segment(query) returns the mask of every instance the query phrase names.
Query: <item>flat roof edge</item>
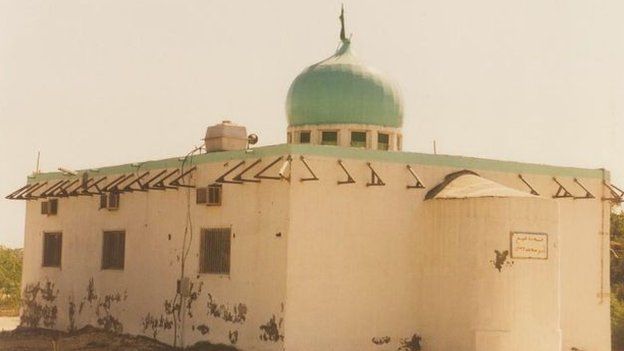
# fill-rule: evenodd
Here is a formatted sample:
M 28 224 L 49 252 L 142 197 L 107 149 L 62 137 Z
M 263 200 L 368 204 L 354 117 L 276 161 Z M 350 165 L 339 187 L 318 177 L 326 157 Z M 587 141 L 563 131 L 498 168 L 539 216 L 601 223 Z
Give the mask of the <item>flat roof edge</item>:
M 609 179 L 610 175 L 607 170 L 557 166 L 461 156 L 447 155 L 439 155 L 411 152 L 379 151 L 345 147 L 296 144 L 278 144 L 243 150 L 216 152 L 206 153 L 190 157 L 186 162 L 193 165 L 239 159 L 248 159 L 291 154 L 306 154 L 318 156 L 411 164 L 416 165 L 436 166 L 500 172 L 547 175 L 569 177 Z M 100 176 L 158 169 L 180 167 L 184 161 L 184 157 L 171 158 L 96 168 L 76 170 L 79 173 L 87 171 L 93 176 Z M 28 183 L 62 179 L 68 179 L 74 177 L 58 172 L 47 172 L 28 176 Z

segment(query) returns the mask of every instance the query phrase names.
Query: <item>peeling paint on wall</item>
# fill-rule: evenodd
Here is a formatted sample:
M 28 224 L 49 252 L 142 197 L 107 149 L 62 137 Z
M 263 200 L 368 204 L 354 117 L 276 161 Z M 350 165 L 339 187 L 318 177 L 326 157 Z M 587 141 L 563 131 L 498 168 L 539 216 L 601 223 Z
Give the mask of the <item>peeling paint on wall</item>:
M 265 341 L 270 341 L 274 342 L 283 341 L 284 337 L 280 329 L 282 328 L 283 318 L 279 318 L 279 322 L 276 322 L 276 317 L 274 314 L 267 323 L 259 327 L 261 331 L 260 340 Z
M 26 284 L 23 291 L 22 298 L 22 306 L 23 310 L 20 319 L 20 325 L 34 328 L 39 327 L 41 322 L 45 328 L 52 328 L 56 325 L 58 311 L 57 307 L 54 303 L 58 295 L 59 291 L 51 281 L 47 280 L 42 286 L 41 282 Z
M 502 251 L 504 252 L 497 251 L 499 250 L 494 250 L 495 255 L 495 259 L 490 261 L 499 272 L 501 272 L 504 265 L 505 266 L 509 266 L 513 265 L 513 261 L 508 261 L 507 259 L 509 255 L 509 251 L 507 250 Z
M 237 343 L 239 334 L 238 330 L 232 330 L 234 331 L 229 331 L 228 337 L 231 344 L 234 345 Z
M 417 333 L 413 334 L 411 338 L 400 339 L 400 347 L 396 350 L 401 351 L 420 351 L 421 347 L 420 343 L 422 340 L 422 336 L 421 338 Z
M 390 343 L 391 339 L 389 336 L 384 336 L 382 337 L 373 337 L 371 341 L 375 344 L 377 345 L 381 345 Z
M 207 309 L 208 307 L 208 315 L 213 316 L 211 317 L 219 318 L 227 322 L 241 324 L 245 323 L 247 311 L 247 305 L 240 303 L 236 304 L 231 307 L 229 307 L 223 304 L 219 305 L 214 301 L 212 295 L 208 293 Z

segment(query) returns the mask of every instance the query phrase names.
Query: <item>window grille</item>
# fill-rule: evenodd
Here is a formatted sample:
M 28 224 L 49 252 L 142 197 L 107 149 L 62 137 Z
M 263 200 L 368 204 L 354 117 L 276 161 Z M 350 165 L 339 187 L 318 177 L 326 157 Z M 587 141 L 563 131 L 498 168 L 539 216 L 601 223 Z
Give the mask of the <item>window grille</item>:
M 212 228 L 208 229 L 202 229 L 200 247 L 200 273 L 229 274 L 230 270 L 231 231 L 231 228 Z
M 105 231 L 103 234 L 102 265 L 102 269 L 117 269 L 124 270 L 125 252 L 125 231 Z
M 62 241 L 62 233 L 58 232 L 56 233 L 44 233 L 43 242 L 43 256 L 42 267 L 61 267 Z
M 202 187 L 200 188 L 196 188 L 196 203 L 199 204 L 206 204 L 207 202 L 207 188 Z

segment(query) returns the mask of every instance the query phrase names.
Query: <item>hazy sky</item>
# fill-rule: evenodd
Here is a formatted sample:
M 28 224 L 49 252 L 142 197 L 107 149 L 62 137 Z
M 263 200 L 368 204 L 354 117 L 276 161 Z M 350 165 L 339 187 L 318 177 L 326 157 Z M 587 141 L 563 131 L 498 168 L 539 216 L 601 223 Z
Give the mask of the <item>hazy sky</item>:
M 25 176 L 34 170 L 37 151 L 41 150 L 41 168 L 50 172 L 60 166 L 74 169 L 102 166 L 182 155 L 201 142 L 206 127 L 226 118 L 242 124 L 260 136 L 260 145 L 285 143 L 285 97 L 290 83 L 303 68 L 332 54 L 338 43 L 340 1 L 110 1 L 48 1 L 0 0 L 0 205 L 0 244 L 22 246 L 25 203 L 2 198 L 25 183 Z M 353 49 L 366 62 L 390 75 L 402 87 L 405 103 L 404 150 L 431 153 L 434 138 L 441 153 L 561 165 L 611 169 L 614 183 L 624 186 L 624 160 L 617 150 L 624 150 L 624 26 L 620 23 L 624 8 L 622 0 L 475 0 L 345 1 L 347 32 L 353 32 Z

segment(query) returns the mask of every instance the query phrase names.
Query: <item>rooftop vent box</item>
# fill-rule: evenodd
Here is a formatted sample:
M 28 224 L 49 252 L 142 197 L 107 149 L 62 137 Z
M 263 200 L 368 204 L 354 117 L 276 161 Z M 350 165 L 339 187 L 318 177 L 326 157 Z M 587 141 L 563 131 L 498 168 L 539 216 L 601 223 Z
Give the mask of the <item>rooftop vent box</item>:
M 242 150 L 246 149 L 248 140 L 246 129 L 244 126 L 237 125 L 228 120 L 220 122 L 222 123 L 207 128 L 205 139 L 205 144 L 206 152 L 226 151 L 237 150 Z

